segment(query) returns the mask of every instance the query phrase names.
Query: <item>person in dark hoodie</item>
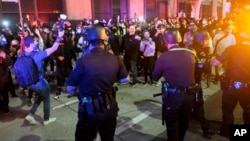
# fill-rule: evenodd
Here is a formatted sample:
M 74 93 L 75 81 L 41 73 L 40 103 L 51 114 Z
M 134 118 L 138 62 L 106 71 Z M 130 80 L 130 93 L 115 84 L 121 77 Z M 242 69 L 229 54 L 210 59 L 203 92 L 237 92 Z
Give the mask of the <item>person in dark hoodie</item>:
M 72 70 L 73 67 L 72 60 L 76 61 L 76 53 L 75 53 L 73 44 L 71 40 L 68 36 L 63 36 L 65 37 L 61 38 L 62 42 L 60 44 L 60 48 L 55 52 L 56 68 L 57 88 L 56 96 L 53 98 L 58 99 L 59 97 L 60 94 L 61 96 L 62 89 L 66 80 L 66 79 L 69 75 Z
M 124 36 L 122 44 L 122 50 L 124 50 L 124 63 L 128 71 L 131 70 L 132 74 L 132 76 L 133 80 L 131 84 L 132 86 L 134 85 L 138 82 L 137 75 L 138 77 L 138 72 L 137 67 L 139 51 L 141 38 L 140 36 L 136 35 L 136 30 L 134 25 L 130 25 L 128 30 L 129 32 L 128 34 Z
M 9 113 L 9 105 L 8 107 L 9 102 L 9 98 L 8 94 L 9 88 L 8 89 L 9 75 L 9 66 L 13 65 L 12 64 L 12 60 L 11 57 L 7 54 L 6 50 L 3 49 L 5 48 L 0 47 L 0 79 L 1 77 L 0 86 L 0 107 L 6 115 L 7 114 Z

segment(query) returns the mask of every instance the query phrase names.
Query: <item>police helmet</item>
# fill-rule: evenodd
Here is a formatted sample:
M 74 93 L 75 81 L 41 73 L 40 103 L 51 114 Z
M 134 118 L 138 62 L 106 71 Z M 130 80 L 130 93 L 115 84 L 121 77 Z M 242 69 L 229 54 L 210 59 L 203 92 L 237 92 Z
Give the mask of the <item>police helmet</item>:
M 209 33 L 207 31 L 203 30 L 199 31 L 197 31 L 194 36 L 194 42 L 202 43 L 203 42 L 206 40 L 209 40 L 211 38 Z
M 91 25 L 87 28 L 86 32 L 87 36 L 86 37 L 88 41 L 98 40 L 102 40 L 107 41 L 108 39 L 108 37 L 105 30 L 103 26 L 99 25 Z
M 167 28 L 164 32 L 163 37 L 167 44 L 173 44 L 181 42 L 182 38 L 181 40 L 181 36 L 178 30 L 179 29 Z

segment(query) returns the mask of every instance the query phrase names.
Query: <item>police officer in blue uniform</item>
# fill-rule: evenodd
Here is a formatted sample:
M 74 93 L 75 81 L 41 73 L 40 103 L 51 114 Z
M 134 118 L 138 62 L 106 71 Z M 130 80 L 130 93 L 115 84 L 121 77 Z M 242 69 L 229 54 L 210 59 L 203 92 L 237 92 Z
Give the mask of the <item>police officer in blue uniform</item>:
M 197 59 L 195 67 L 195 81 L 198 86 L 198 91 L 195 96 L 193 111 L 192 115 L 199 121 L 205 138 L 211 139 L 210 134 L 211 136 L 213 131 L 210 129 L 209 128 L 209 123 L 206 118 L 205 115 L 204 107 L 203 92 L 201 84 L 202 79 L 202 75 L 205 73 L 209 74 L 211 70 L 209 62 L 210 58 L 210 51 L 209 53 L 210 48 L 205 46 L 205 43 L 209 41 L 211 38 L 208 32 L 204 30 L 200 30 L 195 33 L 194 38 L 193 44 L 189 46 L 189 48 L 195 51 L 197 58 L 196 56 Z
M 194 73 L 195 69 L 195 56 L 193 51 L 185 48 L 180 48 L 178 44 L 181 39 L 178 30 L 174 29 L 167 29 L 163 35 L 163 39 L 165 43 L 168 48 L 168 51 L 163 53 L 156 61 L 155 67 L 153 71 L 152 76 L 154 81 L 158 81 L 163 76 L 166 82 L 163 83 L 162 93 L 163 107 L 163 118 L 166 123 L 167 131 L 168 141 L 183 141 L 186 132 L 188 128 L 189 120 L 193 105 L 194 95 L 196 89 Z
M 75 137 L 75 141 L 94 141 L 98 131 L 102 141 L 113 141 L 116 125 L 117 118 L 118 108 L 113 88 L 114 81 L 120 80 L 121 83 L 126 83 L 130 80 L 127 72 L 119 57 L 115 56 L 104 49 L 104 41 L 107 41 L 108 38 L 103 27 L 99 25 L 93 25 L 88 28 L 87 33 L 87 39 L 89 43 L 89 53 L 85 55 L 78 60 L 74 69 L 70 75 L 66 83 L 68 92 L 73 95 L 77 86 L 79 86 L 79 92 L 78 99 L 79 97 L 78 116 L 78 122 L 76 126 Z
M 243 118 L 244 124 L 250 124 L 250 67 L 249 63 L 250 57 L 250 31 L 246 32 L 245 26 L 244 29 L 240 29 L 244 32 L 239 32 L 239 35 L 237 39 L 237 44 L 233 46 L 228 47 L 222 54 L 215 59 L 211 61 L 211 66 L 216 66 L 226 62 L 225 73 L 221 79 L 221 88 L 223 92 L 222 95 L 222 111 L 223 115 L 222 120 L 221 135 L 225 137 L 229 138 L 229 125 L 234 123 L 234 119 L 233 112 L 238 102 L 243 110 Z M 244 25 L 250 25 L 249 24 Z

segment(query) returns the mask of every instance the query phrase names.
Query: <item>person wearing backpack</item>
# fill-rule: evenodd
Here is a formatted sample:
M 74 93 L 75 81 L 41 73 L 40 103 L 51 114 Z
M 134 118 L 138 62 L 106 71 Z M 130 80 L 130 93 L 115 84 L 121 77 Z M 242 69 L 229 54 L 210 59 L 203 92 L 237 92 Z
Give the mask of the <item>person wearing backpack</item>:
M 25 87 L 25 86 L 34 91 L 38 96 L 27 116 L 24 118 L 31 124 L 37 124 L 37 122 L 34 117 L 35 113 L 41 102 L 43 102 L 44 106 L 43 104 L 44 118 L 43 125 L 47 125 L 52 122 L 53 122 L 57 119 L 55 118 L 50 118 L 50 87 L 48 83 L 44 77 L 43 62 L 43 60 L 56 51 L 59 46 L 60 42 L 60 38 L 64 36 L 64 31 L 58 31 L 58 36 L 55 42 L 51 48 L 47 48 L 46 50 L 39 51 L 35 50 L 37 49 L 39 45 L 38 40 L 39 39 L 34 36 L 29 36 L 24 38 L 23 41 L 23 49 L 22 47 L 23 52 L 20 55 L 16 61 L 14 65 L 14 70 L 16 77 L 16 79 L 19 85 Z M 25 70 L 25 66 L 29 66 L 31 67 L 30 72 L 26 70 Z M 30 58 L 32 58 L 33 62 L 34 62 L 35 66 L 36 67 L 32 66 L 32 62 Z M 35 83 L 36 77 L 36 73 L 38 73 L 38 79 Z M 32 74 L 30 78 L 29 75 L 25 76 L 26 71 L 27 71 L 27 75 L 28 74 Z M 30 63 L 25 63 L 24 60 L 26 60 Z M 23 77 L 27 79 L 19 79 Z M 21 66 L 22 71 L 19 71 Z M 22 73 L 24 76 L 21 76 Z M 34 71 L 39 71 L 37 72 Z

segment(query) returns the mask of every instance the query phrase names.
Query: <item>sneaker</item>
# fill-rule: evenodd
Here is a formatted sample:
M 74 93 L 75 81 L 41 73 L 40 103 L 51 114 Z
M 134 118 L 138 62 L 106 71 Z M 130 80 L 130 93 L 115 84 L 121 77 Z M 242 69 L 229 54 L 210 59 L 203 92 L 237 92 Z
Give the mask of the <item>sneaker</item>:
M 43 122 L 43 125 L 47 125 L 57 120 L 56 119 L 54 116 L 54 118 L 50 118 L 49 120 Z
M 37 124 L 37 122 L 33 116 L 29 115 L 28 114 L 25 118 L 25 120 L 29 121 L 30 124 Z
M 59 95 L 61 95 L 61 91 L 57 91 L 56 94 L 57 95 L 53 98 L 58 99 L 59 99 Z
M 27 104 L 28 107 L 32 106 L 32 102 L 31 99 L 28 99 L 26 104 Z
M 72 95 L 68 94 L 67 97 L 68 98 L 70 98 L 76 96 L 76 94 Z

